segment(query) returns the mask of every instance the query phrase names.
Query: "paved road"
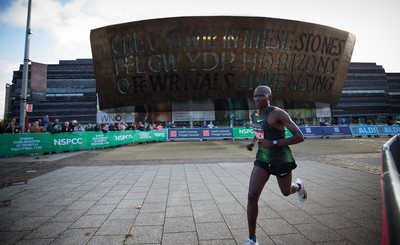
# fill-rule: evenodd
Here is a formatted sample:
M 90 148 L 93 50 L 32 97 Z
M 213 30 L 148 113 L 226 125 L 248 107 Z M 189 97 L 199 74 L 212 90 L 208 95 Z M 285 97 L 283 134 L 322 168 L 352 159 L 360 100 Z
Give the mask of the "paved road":
M 0 166 L 10 166 L 11 162 L 15 165 L 31 166 L 30 170 L 46 166 L 54 166 L 54 171 L 43 173 L 23 184 L 0 189 L 0 199 L 12 196 L 11 206 L 0 206 L 0 244 L 244 244 L 247 234 L 246 208 L 248 181 L 255 152 L 244 151 L 244 141 L 198 141 L 143 144 L 100 150 L 42 156 L 34 156 L 6 159 L 0 159 Z M 381 209 L 380 178 L 376 171 L 379 167 L 379 148 L 387 138 L 371 139 L 308 139 L 303 143 L 292 147 L 298 162 L 294 176 L 303 178 L 309 194 L 308 200 L 304 203 L 297 202 L 296 196 L 282 197 L 274 177 L 269 181 L 261 197 L 257 233 L 260 244 L 380 244 Z

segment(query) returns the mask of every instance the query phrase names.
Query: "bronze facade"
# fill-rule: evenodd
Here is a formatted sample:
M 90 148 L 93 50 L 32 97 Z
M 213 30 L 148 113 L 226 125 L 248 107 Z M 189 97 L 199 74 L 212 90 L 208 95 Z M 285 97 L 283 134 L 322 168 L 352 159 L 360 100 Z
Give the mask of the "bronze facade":
M 208 16 L 206 17 L 182 17 L 146 20 L 109 26 L 93 30 L 90 37 L 96 78 L 96 85 L 99 98 L 100 109 L 115 108 L 136 105 L 143 105 L 162 102 L 195 99 L 251 98 L 253 90 L 258 84 L 265 84 L 271 87 L 276 98 L 324 102 L 337 105 L 343 86 L 356 38 L 348 32 L 321 25 L 296 21 L 258 17 Z

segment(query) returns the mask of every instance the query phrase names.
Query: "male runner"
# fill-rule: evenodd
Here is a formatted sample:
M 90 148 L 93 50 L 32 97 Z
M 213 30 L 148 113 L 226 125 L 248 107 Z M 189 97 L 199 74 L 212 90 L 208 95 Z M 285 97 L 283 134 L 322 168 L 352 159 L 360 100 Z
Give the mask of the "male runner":
M 298 199 L 303 203 L 307 198 L 307 194 L 302 179 L 297 179 L 295 183 L 292 183 L 292 170 L 297 167 L 289 146 L 304 141 L 304 137 L 301 131 L 286 112 L 280 108 L 269 105 L 272 98 L 271 90 L 268 86 L 260 85 L 254 91 L 254 102 L 257 110 L 251 114 L 252 124 L 255 134 L 254 140 L 245 146 L 250 152 L 257 141 L 258 149 L 252 172 L 250 178 L 248 196 L 247 215 L 248 221 L 249 237 L 246 242 L 247 245 L 259 245 L 256 236 L 256 222 L 258 214 L 258 203 L 259 197 L 263 189 L 271 174 L 276 176 L 280 190 L 284 196 L 298 192 Z M 294 136 L 285 139 L 285 126 Z

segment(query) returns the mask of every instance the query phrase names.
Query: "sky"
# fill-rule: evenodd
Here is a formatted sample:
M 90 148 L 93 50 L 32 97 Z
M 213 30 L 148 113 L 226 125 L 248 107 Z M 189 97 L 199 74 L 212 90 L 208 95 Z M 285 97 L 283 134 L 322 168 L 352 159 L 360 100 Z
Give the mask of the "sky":
M 386 72 L 400 72 L 400 33 L 399 29 L 400 17 L 400 1 L 396 0 L 338 0 L 334 1 L 312 0 L 204 0 L 200 1 L 178 0 L 154 0 L 150 1 L 128 0 L 32 0 L 31 17 L 31 30 L 29 50 L 29 59 L 34 62 L 49 64 L 58 64 L 60 60 L 72 60 L 84 58 L 92 58 L 90 43 L 90 31 L 96 28 L 128 22 L 157 18 L 187 16 L 252 16 L 295 20 L 329 26 L 349 32 L 355 35 L 356 41 L 351 62 L 372 62 L 382 66 Z M 4 117 L 5 91 L 6 83 L 11 84 L 13 71 L 18 70 L 24 59 L 28 4 L 28 0 L 0 0 L 0 118 Z

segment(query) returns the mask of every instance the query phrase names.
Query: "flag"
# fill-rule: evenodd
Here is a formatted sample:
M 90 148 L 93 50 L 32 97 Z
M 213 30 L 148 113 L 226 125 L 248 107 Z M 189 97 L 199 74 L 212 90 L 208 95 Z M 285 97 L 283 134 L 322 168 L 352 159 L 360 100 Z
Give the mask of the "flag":
M 33 62 L 32 61 L 31 66 L 31 70 L 30 91 L 30 96 L 32 101 L 39 101 L 46 100 L 47 80 L 47 66 L 48 65 L 44 64 Z

